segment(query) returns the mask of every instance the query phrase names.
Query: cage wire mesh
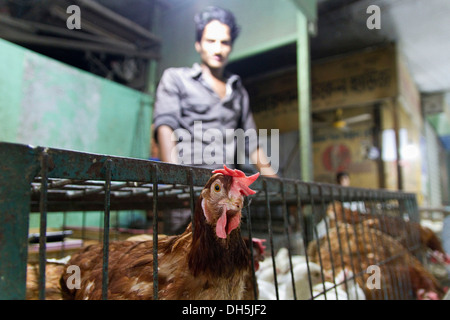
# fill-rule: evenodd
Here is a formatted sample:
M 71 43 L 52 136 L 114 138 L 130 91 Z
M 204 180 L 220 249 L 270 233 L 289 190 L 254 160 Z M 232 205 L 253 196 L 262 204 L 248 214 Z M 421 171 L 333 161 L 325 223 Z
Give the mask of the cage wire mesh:
M 260 246 L 250 246 L 254 299 L 417 299 L 412 277 L 424 258 L 420 236 L 418 209 L 415 195 L 408 193 L 346 187 L 328 184 L 302 182 L 297 180 L 260 177 L 251 187 L 258 193 L 247 198 L 242 214 L 241 229 L 243 237 Z M 195 202 L 211 174 L 211 170 L 122 157 L 116 157 L 45 148 L 33 148 L 36 160 L 27 165 L 34 168 L 28 187 L 30 215 L 39 215 L 39 233 L 29 233 L 26 242 L 28 249 L 26 299 L 59 299 L 57 286 L 48 285 L 60 271 L 60 265 L 67 262 L 66 256 L 87 245 L 98 242 L 103 243 L 102 298 L 107 299 L 109 246 L 111 241 L 123 241 L 136 234 L 119 226 L 118 218 L 123 212 L 137 210 L 144 212 L 143 228 L 138 231 L 139 235 L 153 239 L 154 298 L 158 298 L 158 236 L 163 233 L 164 225 L 171 222 L 163 217 L 169 210 L 180 209 L 189 210 L 193 215 Z M 48 217 L 63 213 L 62 229 L 55 231 L 47 229 Z M 100 212 L 96 233 L 86 226 L 86 219 L 95 212 Z M 82 214 L 82 224 L 76 227 L 67 225 L 67 220 L 75 211 Z M 10 148 L 26 148 L 10 144 Z

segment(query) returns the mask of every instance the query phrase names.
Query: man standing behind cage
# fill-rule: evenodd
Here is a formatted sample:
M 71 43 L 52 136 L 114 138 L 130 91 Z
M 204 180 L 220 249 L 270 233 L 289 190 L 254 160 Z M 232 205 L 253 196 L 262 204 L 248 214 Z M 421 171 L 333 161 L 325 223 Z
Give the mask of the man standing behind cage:
M 236 167 L 236 160 L 239 153 L 243 152 L 263 175 L 276 177 L 276 173 L 271 166 L 264 151 L 258 144 L 256 136 L 249 135 L 247 140 L 242 145 L 245 150 L 238 150 L 239 143 L 235 143 L 234 139 L 229 139 L 229 133 L 241 129 L 245 132 L 253 130 L 256 134 L 256 126 L 250 109 L 248 94 L 243 85 L 239 76 L 228 73 L 225 69 L 234 43 L 239 33 L 240 29 L 236 23 L 234 15 L 230 11 L 216 7 L 208 7 L 195 15 L 196 37 L 195 48 L 201 59 L 201 64 L 196 63 L 190 68 L 170 68 L 164 71 L 157 89 L 154 113 L 154 120 L 155 140 L 159 143 L 160 161 L 213 168 L 222 168 L 224 163 L 229 167 Z M 223 161 L 214 161 L 206 156 L 205 148 L 211 148 L 211 144 L 215 146 L 212 158 Z M 185 209 L 180 220 L 186 220 L 189 213 Z

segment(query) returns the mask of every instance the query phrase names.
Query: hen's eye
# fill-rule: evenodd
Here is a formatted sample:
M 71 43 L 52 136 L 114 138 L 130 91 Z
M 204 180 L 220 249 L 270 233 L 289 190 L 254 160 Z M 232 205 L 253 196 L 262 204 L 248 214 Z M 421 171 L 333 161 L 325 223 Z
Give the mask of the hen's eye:
M 214 187 L 214 191 L 219 192 L 221 191 L 221 186 L 219 184 L 215 184 Z

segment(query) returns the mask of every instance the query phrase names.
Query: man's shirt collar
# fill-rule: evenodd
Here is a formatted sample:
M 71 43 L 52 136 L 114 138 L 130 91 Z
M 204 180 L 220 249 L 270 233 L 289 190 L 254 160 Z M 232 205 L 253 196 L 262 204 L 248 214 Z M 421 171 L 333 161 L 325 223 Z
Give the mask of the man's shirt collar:
M 190 75 L 192 78 L 197 79 L 201 76 L 202 72 L 202 69 L 199 63 L 194 63 L 190 71 Z M 233 85 L 235 82 L 240 81 L 240 77 L 238 75 L 230 73 L 231 72 L 225 71 L 225 73 L 226 83 L 229 85 Z

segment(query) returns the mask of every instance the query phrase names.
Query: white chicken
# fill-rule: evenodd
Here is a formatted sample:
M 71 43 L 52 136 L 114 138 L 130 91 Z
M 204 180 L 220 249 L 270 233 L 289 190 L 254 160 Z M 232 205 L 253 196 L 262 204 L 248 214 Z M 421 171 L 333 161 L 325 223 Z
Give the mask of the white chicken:
M 273 282 L 268 281 L 264 280 L 258 278 L 257 281 L 259 292 L 258 300 L 277 300 L 275 286 Z
M 293 271 L 295 286 L 296 300 L 307 300 L 311 298 L 310 281 L 309 283 L 308 271 L 311 279 L 311 284 L 313 287 L 321 282 L 321 275 L 320 266 L 315 263 L 311 262 L 308 264 L 306 262 L 294 265 Z M 287 274 L 280 276 L 280 292 L 283 292 L 283 300 L 294 300 L 294 294 L 292 286 L 292 275 L 288 270 Z M 309 272 L 308 269 L 308 265 L 309 265 Z
M 346 268 L 344 268 L 344 269 L 340 271 L 336 277 L 336 283 L 343 287 L 345 292 L 348 293 L 348 300 L 366 300 L 366 298 L 364 292 L 357 282 L 352 271 L 351 271 Z
M 308 266 L 305 256 L 297 255 L 291 256 L 296 295 L 297 300 L 306 300 L 311 298 L 310 281 L 312 286 L 322 282 L 320 266 L 313 262 L 309 262 L 309 277 L 308 274 Z M 290 300 L 294 299 L 292 283 L 292 275 L 290 271 L 289 254 L 287 248 L 281 248 L 275 256 L 276 272 L 279 297 L 280 300 Z M 260 264 L 260 268 L 256 274 L 259 290 L 259 300 L 276 300 L 275 278 L 274 277 L 273 262 L 271 258 L 267 258 Z
M 352 272 L 346 268 L 345 268 L 339 272 L 335 278 L 336 287 L 334 289 L 335 284 L 330 282 L 325 282 L 324 285 L 320 284 L 316 285 L 313 289 L 314 300 L 365 300 L 366 298 L 363 290 L 359 286 L 355 280 Z M 327 290 L 325 294 L 324 293 L 325 290 Z M 318 296 L 316 295 L 321 294 Z
M 277 274 L 283 274 L 287 273 L 290 269 L 289 258 L 289 254 L 288 249 L 283 247 L 278 250 L 278 252 L 275 256 L 275 260 L 276 270 Z M 272 258 L 267 258 L 260 263 L 260 270 L 258 271 L 261 278 L 267 281 L 274 281 L 273 268 L 273 262 Z M 291 257 L 292 265 L 294 266 L 298 264 L 306 262 L 306 257 L 299 255 L 292 255 Z M 270 272 L 266 271 L 269 270 Z
M 332 287 L 336 286 L 332 283 L 327 281 L 326 282 L 318 284 L 313 288 L 313 292 L 314 300 L 348 300 L 348 296 L 344 290 L 338 286 L 334 288 Z

